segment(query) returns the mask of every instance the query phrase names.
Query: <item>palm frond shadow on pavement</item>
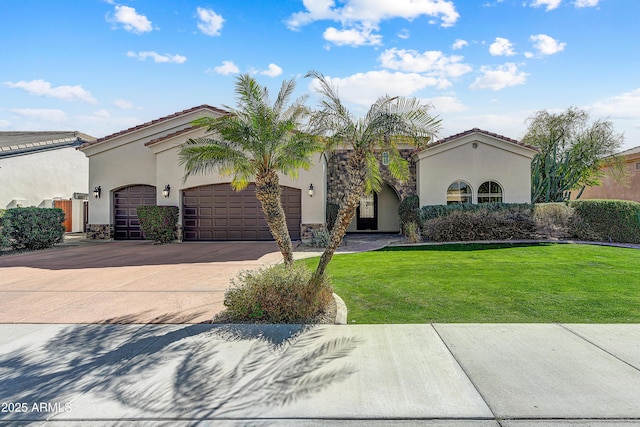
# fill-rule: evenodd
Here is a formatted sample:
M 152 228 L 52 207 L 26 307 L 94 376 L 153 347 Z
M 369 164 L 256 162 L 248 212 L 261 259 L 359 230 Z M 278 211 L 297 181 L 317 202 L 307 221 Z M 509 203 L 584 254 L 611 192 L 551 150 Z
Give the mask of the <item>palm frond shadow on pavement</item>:
M 258 417 L 268 408 L 289 405 L 301 399 L 308 398 L 325 389 L 348 378 L 357 370 L 345 360 L 362 341 L 356 338 L 331 336 L 323 327 L 296 325 L 122 325 L 76 325 L 64 327 L 39 345 L 24 345 L 0 355 L 0 394 L 3 400 L 21 402 L 71 402 L 72 410 L 67 413 L 49 413 L 35 412 L 0 414 L 0 422 L 10 420 L 71 420 L 77 417 L 96 417 L 113 421 L 132 416 L 139 420 L 180 419 L 194 422 L 212 419 Z M 101 407 L 91 407 L 106 402 L 120 410 L 101 415 Z

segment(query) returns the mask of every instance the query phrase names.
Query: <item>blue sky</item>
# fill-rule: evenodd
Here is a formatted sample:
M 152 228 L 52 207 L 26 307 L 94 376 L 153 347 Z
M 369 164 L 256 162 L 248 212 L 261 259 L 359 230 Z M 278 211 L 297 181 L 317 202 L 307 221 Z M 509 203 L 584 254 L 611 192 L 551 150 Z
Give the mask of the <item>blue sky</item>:
M 625 136 L 624 149 L 640 145 L 640 0 L 282 0 L 278 1 L 138 0 L 0 0 L 0 130 L 79 130 L 98 138 L 202 103 L 220 107 L 236 105 L 232 89 L 237 73 L 251 73 L 275 94 L 284 79 L 297 78 L 297 95 L 310 94 L 309 106 L 318 104 L 311 80 L 302 78 L 310 69 L 322 72 L 338 87 L 341 96 L 355 114 L 362 114 L 376 98 L 384 94 L 416 97 L 433 105 L 443 124 L 441 138 L 476 127 L 517 139 L 526 131 L 526 119 L 539 110 L 562 111 L 571 106 L 587 109 L 593 119 L 610 119 Z

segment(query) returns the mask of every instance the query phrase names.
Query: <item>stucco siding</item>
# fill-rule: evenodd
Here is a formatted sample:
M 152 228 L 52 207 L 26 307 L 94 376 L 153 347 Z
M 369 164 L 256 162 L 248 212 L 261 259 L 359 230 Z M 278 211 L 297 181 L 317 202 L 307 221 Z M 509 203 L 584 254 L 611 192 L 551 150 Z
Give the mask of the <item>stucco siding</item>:
M 26 206 L 40 206 L 44 200 L 51 200 L 55 198 L 71 199 L 74 193 L 88 193 L 89 162 L 85 155 L 72 147 L 36 152 L 0 159 L 0 208 L 6 208 L 14 200 L 22 200 L 21 205 Z
M 483 183 L 490 180 L 497 182 L 503 187 L 503 202 L 510 203 L 526 203 L 531 201 L 531 188 L 530 165 L 534 152 L 514 145 L 507 142 L 502 143 L 491 140 L 486 141 L 479 138 L 453 142 L 427 150 L 419 154 L 418 180 L 419 184 L 418 188 L 421 205 L 439 205 L 447 203 L 447 189 L 453 183 L 459 180 L 464 181 L 472 187 L 472 203 L 477 203 L 478 188 Z

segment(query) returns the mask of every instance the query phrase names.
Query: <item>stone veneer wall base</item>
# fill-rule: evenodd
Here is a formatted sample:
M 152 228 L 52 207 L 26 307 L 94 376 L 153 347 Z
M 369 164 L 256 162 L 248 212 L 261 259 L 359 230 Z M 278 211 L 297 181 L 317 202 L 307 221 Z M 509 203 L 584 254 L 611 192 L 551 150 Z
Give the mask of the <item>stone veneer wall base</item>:
M 113 237 L 114 226 L 111 224 L 87 224 L 86 237 L 88 239 L 96 239 L 101 240 L 112 239 Z

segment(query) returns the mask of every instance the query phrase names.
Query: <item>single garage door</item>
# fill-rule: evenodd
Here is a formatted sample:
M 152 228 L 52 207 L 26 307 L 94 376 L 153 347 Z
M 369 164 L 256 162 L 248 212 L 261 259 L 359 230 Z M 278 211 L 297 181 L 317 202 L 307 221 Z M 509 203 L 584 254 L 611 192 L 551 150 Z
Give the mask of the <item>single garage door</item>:
M 115 223 L 114 238 L 117 240 L 134 240 L 143 238 L 136 211 L 137 206 L 156 205 L 156 189 L 154 186 L 142 185 L 136 185 L 119 189 L 114 192 L 114 217 Z
M 183 190 L 183 235 L 185 240 L 193 241 L 224 240 L 273 240 L 259 202 L 255 194 L 255 184 L 251 183 L 247 188 L 239 192 L 232 189 L 229 183 L 204 186 Z M 300 240 L 301 208 L 301 190 L 282 186 L 282 200 L 287 220 L 288 227 L 292 240 Z

